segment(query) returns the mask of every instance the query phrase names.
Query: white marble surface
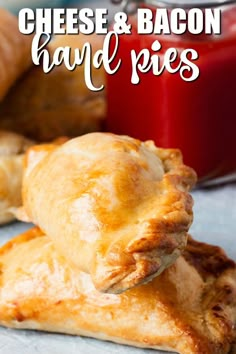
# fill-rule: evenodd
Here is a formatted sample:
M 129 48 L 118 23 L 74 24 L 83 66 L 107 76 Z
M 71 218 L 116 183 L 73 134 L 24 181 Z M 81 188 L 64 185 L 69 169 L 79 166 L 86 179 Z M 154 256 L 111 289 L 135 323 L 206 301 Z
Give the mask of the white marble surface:
M 193 193 L 194 201 L 195 199 L 194 214 L 195 214 L 194 221 L 191 232 L 194 237 L 200 240 L 218 245 L 226 249 L 230 257 L 236 260 L 236 183 L 219 188 L 198 190 Z
M 195 220 L 191 230 L 193 236 L 203 241 L 213 243 L 219 245 L 224 248 L 231 257 L 236 260 L 236 184 L 215 189 L 203 190 L 198 190 L 193 193 L 195 201 Z M 159 352 L 148 350 L 138 349 L 90 339 L 77 337 L 40 333 L 29 331 L 16 331 L 0 328 L 0 354 L 62 354 L 66 353 L 75 354 L 153 354 Z M 2 244 L 13 236 L 23 231 L 30 226 L 23 224 L 16 223 L 0 229 L 0 240 Z

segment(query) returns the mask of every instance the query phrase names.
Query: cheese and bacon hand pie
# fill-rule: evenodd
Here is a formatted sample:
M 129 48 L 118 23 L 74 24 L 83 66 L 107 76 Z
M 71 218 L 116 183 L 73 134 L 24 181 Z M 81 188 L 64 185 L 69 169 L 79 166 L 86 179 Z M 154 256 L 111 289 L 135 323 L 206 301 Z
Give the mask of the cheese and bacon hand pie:
M 0 131 L 0 224 L 3 224 L 12 221 L 15 217 L 11 211 L 12 207 L 13 208 L 19 207 L 22 203 L 21 194 L 23 171 L 23 157 L 26 150 L 29 147 L 34 143 L 20 135 L 13 133 L 5 131 Z
M 1 75 L 0 80 L 0 101 L 3 99 L 10 88 L 15 82 L 32 64 L 31 53 L 31 49 L 32 37 L 20 33 L 18 27 L 18 22 L 17 17 L 14 16 L 6 10 L 0 7 L 0 71 Z
M 90 275 L 72 268 L 56 250 L 52 241 L 38 229 L 34 229 L 12 240 L 0 250 L 1 273 L 0 278 L 0 324 L 7 327 L 22 329 L 31 329 L 92 337 L 140 347 L 172 351 L 184 354 L 228 354 L 236 337 L 236 270 L 235 263 L 227 258 L 223 251 L 217 247 L 199 243 L 190 239 L 186 249 L 173 265 L 167 269 L 160 275 L 147 284 L 141 285 L 120 295 L 99 293 L 95 288 Z M 69 246 L 65 243 L 65 248 Z
M 52 239 L 57 249 L 71 264 L 76 269 L 90 274 L 97 289 L 103 292 L 118 293 L 151 279 L 175 262 L 186 246 L 187 233 L 192 221 L 192 198 L 187 192 L 195 184 L 196 176 L 193 170 L 183 165 L 181 153 L 177 150 L 157 149 L 153 142 L 142 142 L 128 137 L 102 133 L 92 133 L 72 140 L 58 147 L 40 153 L 40 147 L 34 151 L 35 159 L 30 157 L 23 181 L 23 211 L 18 213 L 18 218 L 35 223 Z M 37 151 L 41 158 L 37 159 Z
M 78 67 L 73 71 L 69 71 L 63 64 L 53 69 L 50 73 L 45 74 L 42 67 L 33 67 L 17 82 L 0 105 L 0 128 L 17 131 L 38 141 L 42 141 L 47 142 L 63 135 L 72 137 L 95 131 L 101 130 L 106 113 L 106 107 L 105 90 L 98 92 L 93 92 L 87 88 L 84 79 L 84 64 Z M 91 43 L 93 52 L 101 48 L 103 44 L 103 37 L 94 34 L 88 36 L 80 34 L 78 35 L 56 35 L 48 46 L 48 50 L 53 54 L 56 48 L 68 46 L 72 48 L 71 53 L 77 48 L 82 49 L 83 45 L 87 42 Z M 105 79 L 104 68 L 93 70 L 92 75 L 94 84 L 98 88 L 105 83 Z M 73 56 L 70 61 L 73 62 Z

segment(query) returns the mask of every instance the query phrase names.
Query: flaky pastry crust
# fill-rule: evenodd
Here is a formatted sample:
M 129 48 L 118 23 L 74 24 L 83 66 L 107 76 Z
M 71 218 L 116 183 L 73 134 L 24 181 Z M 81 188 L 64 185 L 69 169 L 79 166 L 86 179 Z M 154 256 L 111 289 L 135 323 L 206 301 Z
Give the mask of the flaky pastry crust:
M 33 229 L 25 234 L 15 238 L 0 250 L 1 275 L 0 280 L 0 324 L 9 327 L 23 329 L 31 329 L 87 336 L 140 347 L 173 351 L 183 354 L 225 354 L 229 352 L 236 337 L 236 267 L 234 262 L 230 260 L 220 248 L 196 242 L 190 238 L 187 248 L 181 257 L 158 277 L 147 284 L 139 286 L 119 295 L 101 293 L 96 290 L 89 275 L 74 269 L 56 251 L 52 241 L 38 229 Z
M 22 182 L 23 172 L 23 155 L 27 148 L 33 144 L 32 141 L 29 140 L 20 135 L 13 133 L 5 131 L 0 131 L 0 225 L 11 221 L 15 218 L 12 212 L 11 213 L 11 208 L 15 208 L 20 206 L 22 202 L 21 193 Z
M 103 292 L 118 293 L 149 280 L 160 273 L 174 262 L 186 246 L 187 233 L 192 221 L 192 199 L 188 192 L 197 179 L 193 170 L 183 164 L 181 153 L 177 150 L 159 149 L 150 141 L 144 143 L 128 137 L 102 133 L 93 133 L 74 139 L 47 153 L 35 165 L 30 164 L 26 170 L 23 185 L 23 203 L 26 219 L 38 225 L 53 241 L 58 250 L 77 270 L 81 270 L 90 274 L 97 289 Z

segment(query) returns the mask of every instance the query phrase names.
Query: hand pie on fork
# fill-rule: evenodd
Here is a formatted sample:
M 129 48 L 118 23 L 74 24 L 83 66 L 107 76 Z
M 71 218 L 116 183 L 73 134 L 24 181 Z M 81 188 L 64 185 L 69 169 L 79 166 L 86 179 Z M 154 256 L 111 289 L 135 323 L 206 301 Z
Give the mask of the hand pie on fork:
M 181 153 L 177 150 L 159 149 L 150 141 L 144 143 L 129 137 L 103 133 L 93 133 L 72 140 L 58 147 L 42 153 L 38 147 L 39 159 L 35 156 L 37 163 L 30 159 L 25 174 L 23 185 L 23 207 L 26 221 L 31 221 L 42 229 L 52 240 L 59 253 L 63 255 L 76 269 L 90 274 L 97 289 L 103 292 L 118 293 L 150 280 L 176 261 L 186 246 L 187 233 L 192 221 L 192 199 L 188 192 L 197 179 L 193 170 L 183 165 Z
M 0 278 L 0 324 L 7 327 L 22 329 L 31 329 L 85 336 L 141 347 L 173 351 L 183 354 L 228 354 L 236 337 L 236 270 L 235 263 L 227 258 L 223 251 L 216 247 L 196 242 L 190 238 L 187 247 L 182 256 L 159 276 L 148 283 L 129 290 L 120 295 L 99 293 L 94 287 L 90 275 L 72 268 L 56 250 L 50 238 L 46 236 L 38 229 L 34 229 L 12 240 L 0 250 L 1 273 Z M 65 248 L 68 247 L 65 240 Z

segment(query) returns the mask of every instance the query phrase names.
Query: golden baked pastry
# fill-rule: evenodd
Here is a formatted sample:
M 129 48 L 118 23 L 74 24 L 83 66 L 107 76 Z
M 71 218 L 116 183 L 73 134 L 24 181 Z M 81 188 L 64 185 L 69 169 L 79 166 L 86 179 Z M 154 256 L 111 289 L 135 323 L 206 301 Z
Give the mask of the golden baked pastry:
M 31 54 L 31 49 L 32 37 L 21 34 L 18 29 L 18 23 L 17 18 L 4 9 L 0 7 L 0 102 L 4 97 L 9 89 L 21 75 L 22 73 L 32 65 Z
M 20 135 L 13 133 L 5 131 L 0 131 L 0 225 L 11 221 L 15 218 L 11 210 L 13 208 L 19 207 L 22 203 L 21 194 L 22 181 L 23 169 L 23 159 L 24 153 L 28 147 L 29 147 L 34 143 Z
M 72 72 L 68 71 L 64 65 L 55 68 L 48 74 L 44 73 L 42 67 L 32 67 L 12 89 L 4 100 L 0 105 L 0 128 L 14 130 L 32 138 L 38 141 L 49 141 L 57 137 L 64 135 L 72 137 L 94 131 L 100 130 L 106 114 L 106 108 L 105 91 L 97 92 L 90 91 L 86 86 L 84 80 L 84 66 L 81 66 Z M 55 36 L 55 39 L 49 45 L 49 49 L 52 53 L 57 47 L 71 46 L 72 52 L 76 48 L 81 48 L 87 41 L 91 43 L 94 52 L 102 47 L 103 40 L 103 36 L 91 35 L 81 35 Z M 94 82 L 98 87 L 105 83 L 105 79 L 104 68 L 97 70 L 93 70 L 93 76 Z
M 139 286 L 119 295 L 99 293 L 94 287 L 90 275 L 71 268 L 64 259 L 57 253 L 51 240 L 38 229 L 34 229 L 25 234 L 14 239 L 0 250 L 1 277 L 0 306 L 0 324 L 4 326 L 22 329 L 30 329 L 86 336 L 141 347 L 173 351 L 183 354 L 228 354 L 232 344 L 236 338 L 236 267 L 234 262 L 228 259 L 222 250 L 216 247 L 196 242 L 190 239 L 185 252 L 173 265 L 148 284 Z
M 58 251 L 66 257 L 76 269 L 89 273 L 97 289 L 103 292 L 118 293 L 149 280 L 158 275 L 175 261 L 186 246 L 187 233 L 192 221 L 192 199 L 188 192 L 195 182 L 196 176 L 193 170 L 183 165 L 181 153 L 177 150 L 157 149 L 152 141 L 143 143 L 129 137 L 103 133 L 92 133 L 72 140 L 44 154 L 40 154 L 40 159 L 35 158 L 38 163 L 29 163 L 23 182 L 23 200 L 24 212 L 18 218 L 32 222 L 41 228 L 53 241 Z

